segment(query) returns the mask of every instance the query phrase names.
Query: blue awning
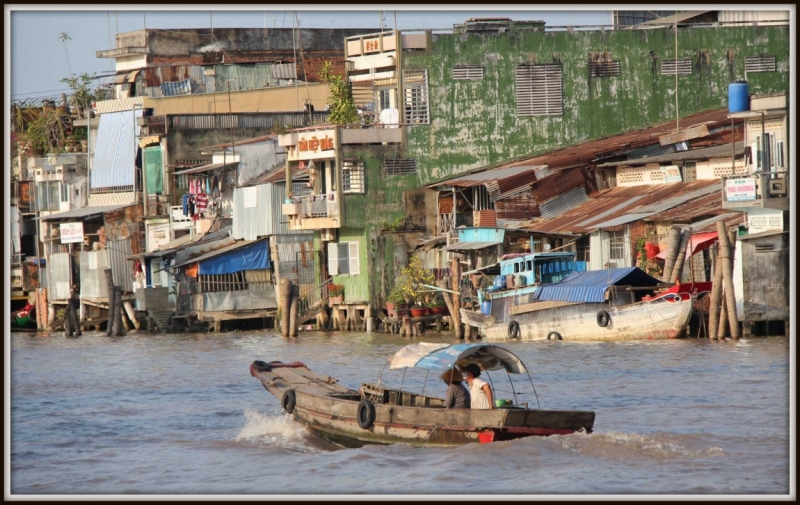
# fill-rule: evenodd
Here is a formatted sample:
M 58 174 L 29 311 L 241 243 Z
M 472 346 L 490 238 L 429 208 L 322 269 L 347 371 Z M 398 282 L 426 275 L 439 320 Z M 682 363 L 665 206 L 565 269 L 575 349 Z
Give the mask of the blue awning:
M 101 114 L 96 145 L 94 146 L 94 158 L 91 164 L 91 176 L 90 185 L 92 189 L 119 187 L 134 187 L 135 163 L 138 146 L 138 136 L 142 127 L 136 125 L 135 118 L 141 117 L 143 113 L 142 108 L 137 110 Z
M 534 299 L 542 301 L 560 301 L 578 303 L 601 303 L 605 301 L 605 294 L 609 287 L 614 285 L 633 286 L 657 286 L 661 281 L 651 276 L 637 267 L 629 267 L 592 271 L 576 272 L 565 277 L 561 282 L 543 285 L 537 288 L 534 294 Z
M 391 369 L 396 369 L 410 367 L 437 370 L 451 369 L 456 365 L 462 367 L 470 363 L 477 364 L 486 370 L 495 370 L 504 369 L 511 373 L 527 373 L 526 368 L 519 358 L 509 351 L 499 346 L 486 344 L 457 344 L 453 345 L 430 343 L 418 343 L 405 346 L 390 358 Z
M 199 262 L 199 275 L 218 274 L 228 274 L 242 271 L 251 270 L 270 269 L 269 249 L 267 245 L 267 240 L 261 240 L 252 244 L 234 249 L 220 254 Z

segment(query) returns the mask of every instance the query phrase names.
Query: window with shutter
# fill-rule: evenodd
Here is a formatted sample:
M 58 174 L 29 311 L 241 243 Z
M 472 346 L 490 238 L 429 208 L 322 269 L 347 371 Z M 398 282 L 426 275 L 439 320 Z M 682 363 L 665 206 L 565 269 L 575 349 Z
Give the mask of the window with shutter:
M 661 67 L 661 75 L 688 75 L 692 74 L 692 67 L 690 59 L 684 59 L 680 60 L 672 59 L 663 59 Z
M 363 194 L 365 191 L 364 176 L 364 163 L 358 160 L 344 160 L 342 163 L 342 189 L 343 193 L 354 193 Z
M 385 171 L 386 175 L 393 175 L 416 174 L 417 170 L 416 159 L 385 159 Z
M 589 73 L 590 77 L 606 77 L 619 76 L 621 72 L 620 69 L 620 61 L 589 61 Z
M 516 66 L 516 88 L 517 110 L 518 116 L 563 115 L 562 68 L 560 64 L 524 64 Z
M 351 275 L 356 275 L 360 273 L 359 254 L 359 242 L 349 242 L 349 271 Z
M 328 274 L 332 276 L 339 274 L 338 265 L 338 244 L 334 242 L 330 242 L 327 244 L 328 260 Z
M 452 79 L 457 80 L 482 80 L 484 77 L 484 71 L 483 67 L 475 66 L 460 65 L 452 67 Z
M 349 247 L 349 243 L 345 242 L 341 242 L 337 244 L 338 266 L 338 275 L 350 275 Z
M 745 57 L 745 73 L 762 72 L 776 72 L 776 56 L 760 55 L 758 56 Z

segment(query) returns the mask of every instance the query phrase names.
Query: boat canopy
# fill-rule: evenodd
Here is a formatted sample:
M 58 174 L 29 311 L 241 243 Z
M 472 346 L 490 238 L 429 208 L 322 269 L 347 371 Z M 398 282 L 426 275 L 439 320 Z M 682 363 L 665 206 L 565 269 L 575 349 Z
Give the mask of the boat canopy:
M 605 295 L 610 286 L 657 287 L 661 281 L 651 276 L 637 267 L 629 267 L 601 270 L 577 272 L 570 274 L 559 282 L 539 286 L 534 294 L 534 299 L 538 301 L 562 301 L 576 303 L 601 303 L 605 301 Z
M 504 369 L 509 373 L 521 374 L 527 373 L 527 369 L 519 358 L 509 351 L 499 346 L 486 344 L 461 344 L 417 343 L 403 347 L 390 358 L 390 369 L 396 369 L 408 367 L 442 370 L 451 369 L 456 365 L 463 367 L 471 363 L 477 364 L 487 371 Z

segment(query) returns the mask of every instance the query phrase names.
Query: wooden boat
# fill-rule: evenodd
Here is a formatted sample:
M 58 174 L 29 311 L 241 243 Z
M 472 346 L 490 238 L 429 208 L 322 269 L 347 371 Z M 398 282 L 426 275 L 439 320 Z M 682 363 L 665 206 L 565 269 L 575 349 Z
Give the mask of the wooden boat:
M 537 253 L 525 255 L 513 255 L 500 261 L 501 276 L 511 272 L 523 281 L 512 288 L 478 292 L 482 311 L 461 309 L 462 318 L 465 323 L 478 328 L 481 335 L 489 341 L 514 340 L 631 340 L 676 338 L 683 335 L 691 317 L 695 300 L 710 291 L 711 283 L 706 282 L 671 285 L 663 283 L 636 267 L 621 268 L 584 272 L 576 271 L 573 253 Z
M 19 310 L 12 313 L 11 316 L 11 326 L 21 328 L 27 328 L 31 327 L 33 322 L 31 319 L 31 315 L 35 314 L 35 307 L 27 303 L 26 306 Z
M 507 440 L 531 436 L 542 436 L 592 431 L 595 413 L 587 411 L 542 410 L 538 407 L 530 409 L 526 403 L 511 402 L 507 407 L 484 410 L 444 408 L 444 399 L 394 388 L 381 384 L 380 377 L 376 384 L 364 383 L 359 390 L 353 390 L 339 384 L 336 379 L 314 373 L 301 363 L 289 363 L 255 361 L 250 367 L 251 375 L 259 379 L 265 388 L 280 400 L 282 409 L 314 432 L 327 439 L 351 447 L 370 443 L 383 444 L 403 443 L 418 446 L 446 446 Z M 509 374 L 529 374 L 523 363 L 508 350 L 492 344 L 454 344 L 415 343 L 402 348 L 388 361 L 391 369 L 422 368 L 438 373 L 475 362 L 485 371 L 504 370 Z

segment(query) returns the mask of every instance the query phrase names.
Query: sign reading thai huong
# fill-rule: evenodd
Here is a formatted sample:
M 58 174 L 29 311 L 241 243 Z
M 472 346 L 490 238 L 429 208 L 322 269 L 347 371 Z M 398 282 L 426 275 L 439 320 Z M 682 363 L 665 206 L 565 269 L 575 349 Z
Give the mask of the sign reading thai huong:
M 83 222 L 76 222 L 72 223 L 60 223 L 60 238 L 62 244 L 71 243 L 79 243 L 83 242 L 84 235 L 83 230 Z
M 725 191 L 726 201 L 750 201 L 756 199 L 756 179 L 751 177 L 749 178 L 744 178 L 726 179 L 725 184 Z

